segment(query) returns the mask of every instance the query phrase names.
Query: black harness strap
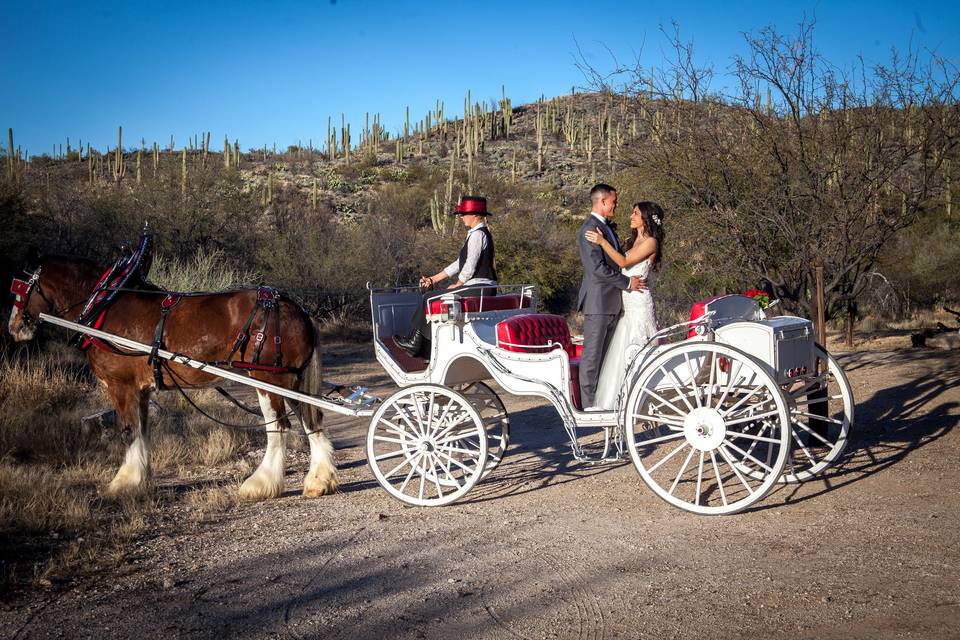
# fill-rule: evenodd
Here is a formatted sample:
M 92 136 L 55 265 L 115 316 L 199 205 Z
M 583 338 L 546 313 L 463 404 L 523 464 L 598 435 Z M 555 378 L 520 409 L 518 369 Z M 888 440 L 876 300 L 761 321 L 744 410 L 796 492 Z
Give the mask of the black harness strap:
M 171 311 L 180 301 L 182 296 L 175 293 L 168 293 L 161 303 L 161 311 L 159 319 L 155 329 L 154 337 L 151 346 L 151 351 L 148 357 L 148 364 L 152 364 L 156 388 L 160 390 L 164 389 L 162 371 L 162 359 L 157 356 L 157 353 L 163 344 L 163 338 L 165 323 Z

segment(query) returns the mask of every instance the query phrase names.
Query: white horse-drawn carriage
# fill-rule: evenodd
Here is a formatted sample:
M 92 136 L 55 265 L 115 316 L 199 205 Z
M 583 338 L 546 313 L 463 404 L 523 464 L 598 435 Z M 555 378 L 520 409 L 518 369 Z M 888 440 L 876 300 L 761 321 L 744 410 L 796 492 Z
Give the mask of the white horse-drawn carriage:
M 845 447 L 855 408 L 851 388 L 836 360 L 814 341 L 812 324 L 807 319 L 785 316 L 768 318 L 754 299 L 736 294 L 714 298 L 694 304 L 690 321 L 663 329 L 645 345 L 633 346 L 616 411 L 582 411 L 578 377 L 580 346 L 573 344 L 564 318 L 536 312 L 535 288 L 531 286 L 500 287 L 496 296 L 468 296 L 439 293 L 428 300 L 432 353 L 428 362 L 410 357 L 393 343 L 392 335 L 406 332 L 413 309 L 422 300 L 416 289 L 370 289 L 376 357 L 400 388 L 382 402 L 372 418 L 367 437 L 367 457 L 374 474 L 384 490 L 407 504 L 426 506 L 449 504 L 461 497 L 502 461 L 510 441 L 509 419 L 500 398 L 485 381 L 494 380 L 506 393 L 544 397 L 557 409 L 577 460 L 593 462 L 619 458 L 625 449 L 646 484 L 669 503 L 699 514 L 727 514 L 739 511 L 762 499 L 778 481 L 799 481 L 815 475 L 835 461 Z M 591 456 L 580 442 L 581 431 L 603 429 L 603 447 Z M 669 343 L 669 338 L 685 334 L 684 341 Z
M 427 301 L 433 349 L 429 361 L 410 357 L 393 343 L 392 335 L 408 331 L 412 312 L 421 299 L 417 288 L 370 289 L 375 356 L 400 389 L 381 402 L 361 388 L 348 395 L 311 395 L 252 378 L 242 372 L 43 313 L 40 319 L 119 346 L 345 415 L 372 417 L 367 436 L 367 459 L 377 480 L 389 494 L 410 505 L 437 506 L 458 500 L 502 461 L 510 441 L 509 418 L 501 400 L 486 381 L 494 380 L 506 393 L 544 397 L 557 409 L 577 460 L 595 462 L 621 458 L 625 450 L 645 482 L 664 500 L 689 511 L 704 514 L 732 514 L 761 500 L 778 481 L 800 481 L 826 469 L 844 450 L 855 410 L 851 389 L 836 360 L 814 341 L 811 322 L 794 316 L 767 318 L 754 299 L 730 294 L 695 304 L 690 321 L 661 330 L 645 345 L 632 346 L 616 410 L 587 412 L 581 407 L 578 374 L 580 346 L 573 343 L 564 318 L 537 312 L 534 286 L 501 286 L 492 297 L 440 292 Z M 603 446 L 580 444 L 583 431 L 603 429 Z

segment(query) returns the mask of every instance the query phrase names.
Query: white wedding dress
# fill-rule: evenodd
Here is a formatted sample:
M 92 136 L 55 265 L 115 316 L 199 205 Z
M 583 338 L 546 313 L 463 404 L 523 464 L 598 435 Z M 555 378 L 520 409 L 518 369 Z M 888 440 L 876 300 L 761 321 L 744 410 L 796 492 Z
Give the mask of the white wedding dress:
M 650 270 L 651 264 L 649 260 L 643 261 L 621 271 L 627 277 L 638 276 L 646 280 L 647 289 L 640 291 L 625 291 L 621 293 L 623 310 L 612 337 L 609 342 L 601 367 L 595 399 L 595 407 L 602 409 L 615 409 L 620 389 L 626 375 L 628 346 L 632 344 L 643 345 L 658 329 L 653 291 L 653 275 Z

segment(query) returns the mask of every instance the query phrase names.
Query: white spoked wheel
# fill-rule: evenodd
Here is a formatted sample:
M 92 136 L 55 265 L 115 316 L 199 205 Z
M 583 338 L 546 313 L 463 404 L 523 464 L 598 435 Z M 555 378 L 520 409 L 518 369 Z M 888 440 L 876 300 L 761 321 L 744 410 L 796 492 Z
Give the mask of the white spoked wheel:
M 487 462 L 482 477 L 486 476 L 501 463 L 509 445 L 510 435 L 510 422 L 508 413 L 499 397 L 490 386 L 483 382 L 478 381 L 454 386 L 453 388 L 467 398 L 482 419 L 487 437 Z M 467 446 L 471 443 L 466 441 Z
M 743 510 L 764 497 L 779 479 L 789 457 L 791 440 L 789 405 L 776 381 L 757 360 L 732 346 L 711 342 L 695 342 L 677 345 L 662 352 L 641 370 L 633 384 L 626 407 L 624 429 L 631 459 L 646 484 L 664 500 L 687 511 L 707 515 L 731 514 Z
M 785 475 L 780 479 L 785 482 L 796 482 L 808 479 L 821 472 L 834 463 L 845 450 L 854 416 L 854 400 L 851 386 L 838 362 L 821 345 L 814 345 L 819 374 L 813 378 L 807 378 L 785 389 L 785 393 L 790 400 L 792 427 L 792 455 L 788 461 Z
M 438 385 L 422 384 L 401 389 L 386 399 L 372 418 L 367 438 L 367 456 L 371 469 L 379 483 L 390 495 L 407 504 L 418 506 L 439 506 L 449 504 L 463 496 L 481 478 L 487 459 L 487 439 L 481 418 L 468 399 L 456 391 Z

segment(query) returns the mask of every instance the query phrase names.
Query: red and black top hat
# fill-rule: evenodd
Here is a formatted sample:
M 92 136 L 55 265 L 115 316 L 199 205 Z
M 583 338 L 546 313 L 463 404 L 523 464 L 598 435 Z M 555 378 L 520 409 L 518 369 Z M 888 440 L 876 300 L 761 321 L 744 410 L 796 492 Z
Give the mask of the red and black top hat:
M 486 210 L 486 200 L 484 197 L 472 196 L 463 196 L 452 215 L 462 215 L 466 214 L 486 216 L 492 214 Z

